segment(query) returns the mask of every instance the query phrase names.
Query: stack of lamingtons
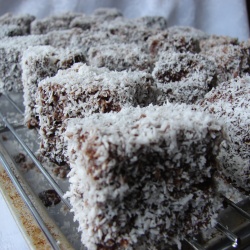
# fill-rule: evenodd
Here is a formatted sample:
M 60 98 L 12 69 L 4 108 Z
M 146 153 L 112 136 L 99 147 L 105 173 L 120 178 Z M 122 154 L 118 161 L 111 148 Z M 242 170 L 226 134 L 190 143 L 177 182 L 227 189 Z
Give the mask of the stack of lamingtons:
M 0 74 L 4 91 L 23 92 L 25 111 L 25 123 L 28 128 L 38 128 L 40 136 L 40 155 L 59 165 L 68 164 L 71 168 L 68 176 L 70 184 L 67 194 L 82 235 L 82 243 L 90 249 L 164 249 L 176 246 L 181 249 L 181 240 L 214 226 L 215 220 L 222 208 L 221 192 L 236 201 L 238 196 L 226 188 L 229 183 L 240 193 L 250 194 L 250 137 L 249 133 L 250 119 L 250 66 L 250 42 L 240 42 L 234 38 L 210 35 L 190 27 L 167 27 L 167 21 L 161 17 L 146 17 L 135 19 L 127 19 L 116 9 L 98 9 L 91 15 L 69 13 L 40 20 L 30 15 L 18 16 L 7 14 L 0 18 Z

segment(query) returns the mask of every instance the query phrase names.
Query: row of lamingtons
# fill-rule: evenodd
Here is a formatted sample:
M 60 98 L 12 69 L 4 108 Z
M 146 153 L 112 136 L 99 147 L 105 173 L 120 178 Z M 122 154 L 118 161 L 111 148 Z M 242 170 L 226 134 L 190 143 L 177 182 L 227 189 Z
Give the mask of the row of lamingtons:
M 249 42 L 240 42 L 234 38 L 218 36 L 210 36 L 201 31 L 188 27 L 167 27 L 167 21 L 161 17 L 146 17 L 135 19 L 126 19 L 116 9 L 101 9 L 90 15 L 68 13 L 39 20 L 29 15 L 20 16 L 6 15 L 0 17 L 0 73 L 5 90 L 24 91 L 25 121 L 28 127 L 39 127 L 41 142 L 39 151 L 42 155 L 59 164 L 69 163 L 71 169 L 69 174 L 70 188 L 67 195 L 70 199 L 76 219 L 82 232 L 82 242 L 90 249 L 144 249 L 148 248 L 165 249 L 167 245 L 181 248 L 181 240 L 187 235 L 191 236 L 201 230 L 213 227 L 215 218 L 222 207 L 221 193 L 237 202 L 242 196 L 241 192 L 249 193 L 249 101 Z

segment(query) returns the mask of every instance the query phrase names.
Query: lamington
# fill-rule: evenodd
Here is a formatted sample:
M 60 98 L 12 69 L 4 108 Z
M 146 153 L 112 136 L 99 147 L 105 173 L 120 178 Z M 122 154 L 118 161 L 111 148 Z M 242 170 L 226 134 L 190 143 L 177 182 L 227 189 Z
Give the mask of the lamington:
M 102 7 L 104 8 L 98 8 L 94 10 L 92 16 L 100 21 L 109 21 L 114 20 L 119 17 L 123 17 L 123 15 L 121 11 L 115 8 L 106 8 Z
M 73 65 L 70 69 L 64 70 L 59 70 L 57 74 L 53 77 L 42 80 L 38 86 L 36 102 L 40 125 L 40 134 L 41 140 L 40 153 L 56 163 L 61 164 L 65 162 L 64 141 L 62 134 L 65 127 L 64 121 L 69 118 L 78 117 L 84 117 L 96 113 L 119 112 L 123 106 L 129 105 L 134 106 L 146 106 L 151 103 L 154 103 L 156 98 L 156 87 L 150 74 L 143 72 L 138 72 L 124 71 L 120 72 L 110 71 L 106 68 L 98 68 L 85 65 L 86 64 L 78 63 Z
M 74 44 L 73 46 L 72 40 L 76 40 L 75 39 L 83 34 L 82 30 L 78 28 L 70 28 L 72 29 L 62 30 L 57 30 L 49 32 L 48 33 L 44 35 L 40 35 L 40 36 L 44 36 L 48 38 L 50 42 L 47 44 L 57 48 L 69 48 L 73 47 L 77 49 L 79 49 L 83 46 L 80 44 Z
M 219 45 L 211 47 L 211 48 L 201 52 L 204 55 L 214 62 L 216 65 L 218 80 L 219 83 L 230 80 L 230 79 L 235 78 L 238 76 L 242 76 L 245 74 L 250 73 L 250 68 L 249 63 L 250 59 L 249 46 L 248 48 L 244 48 L 239 45 L 228 44 L 224 45 Z
M 13 90 L 19 92 L 23 90 L 23 87 L 21 79 L 21 66 L 20 64 L 22 56 L 24 50 L 31 46 L 40 45 L 44 45 L 49 44 L 49 40 L 46 36 L 27 35 L 29 36 L 10 37 L 6 37 L 0 40 L 0 78 L 4 85 L 4 90 Z
M 79 46 L 83 47 L 84 51 L 88 51 L 92 47 L 97 47 L 101 45 L 126 44 L 137 44 L 142 47 L 146 47 L 146 40 L 151 36 L 156 34 L 165 27 L 167 21 L 163 18 L 157 17 L 149 17 L 134 19 L 127 19 L 121 16 L 117 16 L 115 19 L 109 18 L 100 19 L 102 15 L 96 15 L 82 16 L 76 17 L 71 23 L 71 27 L 77 27 L 82 28 L 83 32 L 82 36 L 78 37 L 73 41 L 71 46 Z M 157 25 L 157 20 L 160 20 L 160 24 Z
M 106 21 L 97 26 L 93 31 L 96 32 L 100 31 L 105 32 L 107 33 L 110 38 L 115 37 L 121 43 L 134 43 L 143 45 L 144 43 L 146 47 L 146 42 L 149 37 L 156 34 L 162 30 L 159 28 L 149 28 L 143 19 L 127 19 L 123 17 L 119 17 L 114 20 L 110 21 Z
M 155 34 L 150 36 L 146 41 L 147 45 L 148 52 L 153 56 L 157 58 L 161 55 L 161 53 L 169 50 L 173 50 L 179 52 L 183 52 L 200 53 L 200 47 L 199 45 L 201 40 L 207 38 L 207 34 L 197 29 L 189 27 L 180 26 L 176 27 L 170 27 Z
M 35 110 L 36 101 L 36 93 L 39 82 L 47 77 L 52 77 L 57 73 L 59 69 L 66 69 L 71 67 L 75 63 L 81 62 L 85 62 L 85 58 L 81 51 L 77 50 L 57 48 L 50 46 L 34 46 L 24 51 L 21 63 L 22 73 L 22 82 L 23 86 L 24 98 L 25 113 L 24 122 L 28 128 L 33 128 L 38 126 L 39 122 L 38 117 Z
M 24 51 L 33 46 L 44 45 L 50 45 L 57 48 L 64 48 L 71 47 L 72 42 L 71 41 L 75 39 L 75 36 L 79 36 L 81 34 L 81 30 L 75 28 L 75 29 L 66 30 L 60 31 L 52 31 L 44 35 L 33 35 L 10 37 L 6 37 L 0 40 L 0 78 L 4 84 L 4 90 L 13 90 L 19 92 L 23 90 L 23 87 L 21 78 L 22 72 L 21 65 L 21 61 Z M 77 49 L 76 45 L 72 45 L 73 47 Z
M 22 31 L 22 35 L 26 35 L 30 34 L 31 30 L 31 23 L 35 20 L 35 16 L 27 14 L 25 15 L 14 15 L 10 13 L 3 14 L 5 15 L 0 16 L 0 25 L 7 25 L 16 26 L 16 29 L 17 27 L 19 31 Z
M 85 31 L 89 30 L 94 29 L 95 26 L 98 25 L 98 21 L 97 18 L 96 18 L 91 15 L 89 15 L 81 14 L 73 19 L 70 23 L 69 28 L 79 28 Z
M 239 45 L 240 43 L 238 39 L 233 37 L 225 36 L 211 35 L 205 38 L 200 40 L 200 46 L 201 52 L 206 52 L 206 50 L 208 50 L 214 47 L 222 45 Z
M 114 44 L 117 45 L 123 43 L 122 38 L 117 35 L 111 34 L 106 31 L 100 30 L 98 30 L 94 32 L 91 30 L 85 30 L 82 34 L 75 36 L 72 37 L 69 42 L 69 46 L 72 47 L 80 48 L 87 57 L 89 50 L 93 47 L 98 47 L 98 46 Z
M 69 119 L 65 136 L 67 143 L 67 151 L 71 169 L 69 175 L 70 188 L 66 195 L 70 200 L 75 218 L 79 223 L 79 229 L 82 233 L 82 242 L 89 249 L 171 249 L 171 245 L 177 245 L 181 250 L 181 240 L 185 237 L 192 236 L 201 229 L 211 227 L 221 207 L 221 201 L 214 190 L 212 178 L 216 168 L 216 157 L 223 139 L 223 128 L 219 121 L 204 112 L 193 111 L 191 107 L 183 104 L 173 104 L 169 103 L 162 106 L 134 107 L 123 108 L 119 113 L 94 114 L 83 119 Z
M 158 100 L 159 105 L 167 101 L 180 103 L 193 104 L 198 100 L 203 98 L 207 92 L 208 92 L 217 84 L 216 67 L 214 63 L 206 58 L 206 57 L 199 54 L 195 54 L 190 52 L 176 52 L 172 50 L 165 51 L 167 52 L 162 52 L 160 57 L 158 61 L 156 61 L 152 74 L 154 78 L 157 83 L 158 88 L 160 92 Z
M 167 19 L 162 16 L 142 16 L 142 17 L 134 19 L 134 22 L 138 22 L 140 23 L 147 28 L 160 30 L 164 30 L 168 28 L 168 24 Z
M 46 34 L 52 31 L 66 30 L 70 28 L 70 24 L 73 19 L 81 15 L 80 13 L 75 13 L 67 12 L 69 13 L 64 13 L 57 15 L 50 16 L 42 19 L 38 19 L 34 20 L 31 24 L 31 34 Z
M 89 65 L 99 67 L 105 67 L 111 70 L 120 71 L 124 70 L 139 71 L 143 71 L 151 73 L 153 68 L 154 62 L 150 56 L 142 47 L 137 44 L 130 43 L 128 44 L 116 44 L 118 45 L 113 44 L 103 45 L 95 47 L 91 47 L 88 52 L 87 55 Z
M 229 138 L 222 143 L 221 153 L 217 156 L 220 161 L 221 175 L 227 178 L 231 184 L 246 191 L 249 195 L 250 187 L 250 136 L 249 132 L 250 122 L 250 111 L 249 107 L 250 99 L 250 79 L 249 74 L 243 77 L 239 77 L 223 83 L 209 92 L 204 99 L 197 103 L 202 107 L 202 109 L 207 111 L 219 119 L 223 119 L 225 126 L 225 131 Z
M 119 10 L 112 8 L 99 8 L 95 10 L 92 15 L 82 14 L 76 17 L 72 20 L 70 24 L 70 28 L 74 27 L 81 28 L 83 31 L 88 30 L 96 30 L 98 26 L 102 23 L 106 21 L 111 21 L 119 17 L 121 17 L 123 16 L 121 12 Z
M 4 38 L 5 37 L 9 37 L 20 36 L 25 35 L 24 31 L 22 30 L 24 29 L 16 25 L 1 25 L 0 23 L 0 39 Z

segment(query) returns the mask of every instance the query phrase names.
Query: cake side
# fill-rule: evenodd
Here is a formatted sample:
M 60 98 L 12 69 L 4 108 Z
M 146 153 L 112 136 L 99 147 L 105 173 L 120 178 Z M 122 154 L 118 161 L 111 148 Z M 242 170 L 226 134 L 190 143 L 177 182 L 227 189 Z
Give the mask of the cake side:
M 21 66 L 20 64 L 23 52 L 25 50 L 31 46 L 40 45 L 45 45 L 49 43 L 48 38 L 44 36 L 34 35 L 27 35 L 29 36 L 11 37 L 6 37 L 0 40 L 0 77 L 4 85 L 4 90 L 13 90 L 19 92 L 23 89 L 21 78 Z
M 208 93 L 203 100 L 198 103 L 203 109 L 209 112 L 218 118 L 223 120 L 225 124 L 225 130 L 228 136 L 228 140 L 224 142 L 219 158 L 221 163 L 222 176 L 226 176 L 234 186 L 242 188 L 249 192 L 250 188 L 249 173 L 250 175 L 250 158 L 249 154 L 250 146 L 249 142 L 250 140 L 249 134 L 250 118 L 250 111 L 249 107 L 250 97 L 250 76 L 245 76 L 243 77 L 239 77 L 223 83 Z

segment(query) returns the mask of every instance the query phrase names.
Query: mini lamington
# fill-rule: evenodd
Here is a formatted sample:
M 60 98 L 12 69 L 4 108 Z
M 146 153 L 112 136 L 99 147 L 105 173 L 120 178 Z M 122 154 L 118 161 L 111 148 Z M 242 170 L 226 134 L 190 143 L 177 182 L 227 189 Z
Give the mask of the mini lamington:
M 115 35 L 110 35 L 108 32 L 100 30 L 94 32 L 91 30 L 87 30 L 82 33 L 82 34 L 72 37 L 72 39 L 70 39 L 70 45 L 68 46 L 72 47 L 81 48 L 81 49 L 87 56 L 88 51 L 93 47 L 98 47 L 98 46 L 114 44 L 117 45 L 121 43 L 121 39 L 119 36 Z
M 123 17 L 123 16 L 122 12 L 115 8 L 99 8 L 95 10 L 94 10 L 93 14 L 90 16 L 92 16 L 100 21 L 110 21 L 115 19 L 119 17 Z
M 158 32 L 154 35 L 150 36 L 147 41 L 147 48 L 149 53 L 153 56 L 158 58 L 161 54 L 163 52 L 169 50 L 174 50 L 180 52 L 186 52 L 199 53 L 200 51 L 199 43 L 201 39 L 205 39 L 207 36 L 205 33 L 199 30 L 189 27 L 185 27 L 179 26 L 181 27 L 171 27 L 167 29 L 160 32 Z
M 162 16 L 144 16 L 136 19 L 134 19 L 134 22 L 138 22 L 145 26 L 147 28 L 160 30 L 164 30 L 167 29 L 168 26 L 167 19 Z
M 53 161 L 59 163 L 65 162 L 63 137 L 61 134 L 64 127 L 63 123 L 66 119 L 74 117 L 84 117 L 96 113 L 116 112 L 120 111 L 122 107 L 126 105 L 137 106 L 137 105 L 144 106 L 155 102 L 155 85 L 150 74 L 142 72 L 134 72 L 126 71 L 120 72 L 110 71 L 105 68 L 99 68 L 87 66 L 81 63 L 73 65 L 69 70 L 59 70 L 57 74 L 53 77 L 45 79 L 39 83 L 37 98 L 37 111 L 39 116 L 41 143 L 40 153 Z
M 18 27 L 16 28 L 20 28 L 17 30 L 22 30 L 22 35 L 26 35 L 30 34 L 30 29 L 31 23 L 35 20 L 35 16 L 29 15 L 30 14 L 22 15 L 17 16 L 10 13 L 3 14 L 5 15 L 0 16 L 0 25 L 12 25 Z
M 186 105 L 176 105 L 168 103 L 162 106 L 150 106 L 143 108 L 124 108 L 118 113 L 97 114 L 81 119 L 70 119 L 65 134 L 68 145 L 68 153 L 71 169 L 69 175 L 70 187 L 67 195 L 70 199 L 75 218 L 79 223 L 79 228 L 82 233 L 82 242 L 89 249 L 139 249 L 139 246 L 152 247 L 152 249 L 167 249 L 171 245 L 177 245 L 181 250 L 180 241 L 186 236 L 193 236 L 197 231 L 211 226 L 221 206 L 221 202 L 213 187 L 212 177 L 216 167 L 216 157 L 222 138 L 222 125 L 211 116 L 203 112 L 196 112 Z
M 8 37 L 21 36 L 26 35 L 23 30 L 24 29 L 16 25 L 1 25 L 0 23 L 0 39 L 5 38 L 3 37 Z
M 30 47 L 34 46 L 43 45 L 50 45 L 57 48 L 64 48 L 71 47 L 71 40 L 74 40 L 75 37 L 80 35 L 83 32 L 79 29 L 76 28 L 74 29 L 59 31 L 52 31 L 44 35 L 33 35 L 10 37 L 6 37 L 0 40 L 0 77 L 4 85 L 5 90 L 9 90 L 22 91 L 23 87 L 21 79 L 22 72 L 21 65 L 21 60 L 24 51 Z
M 250 58 L 249 48 L 243 48 L 242 46 L 238 45 L 227 44 L 225 45 L 220 45 L 211 47 L 211 48 L 201 52 L 204 55 L 211 60 L 216 64 L 216 69 L 219 83 L 230 80 L 230 79 L 235 78 L 238 76 L 242 76 L 247 73 L 250 73 L 250 68 L 249 64 Z
M 82 15 L 76 17 L 71 21 L 69 29 L 70 28 L 79 28 L 83 30 L 84 31 L 93 29 L 97 24 L 98 26 L 98 20 L 92 16 L 90 16 L 82 14 Z
M 65 30 L 69 29 L 71 21 L 76 17 L 80 16 L 82 14 L 74 13 L 62 13 L 64 14 L 56 15 L 48 17 L 38 20 L 38 19 L 32 22 L 31 25 L 31 34 L 45 34 L 51 31 Z
M 156 81 L 157 82 L 160 93 L 158 101 L 159 105 L 167 101 L 191 104 L 204 97 L 206 93 L 212 89 L 212 87 L 216 86 L 216 71 L 215 64 L 209 60 L 205 57 L 199 54 L 194 54 L 189 52 L 185 52 L 181 53 L 170 50 L 162 53 L 160 59 L 155 63 L 155 67 L 152 74 Z
M 49 44 L 49 40 L 46 36 L 32 35 L 27 35 L 29 36 L 7 37 L 0 40 L 0 78 L 4 85 L 4 89 L 7 90 L 22 91 L 23 87 L 21 79 L 21 66 L 20 64 L 23 52 L 30 46 L 40 45 L 44 45 Z
M 80 28 L 71 28 L 73 29 L 63 30 L 53 31 L 49 32 L 45 35 L 44 36 L 48 38 L 49 42 L 48 45 L 50 45 L 57 48 L 66 48 L 73 47 L 77 49 L 80 48 L 81 45 L 80 44 L 76 44 L 72 45 L 72 40 L 73 40 L 77 39 L 75 38 L 81 36 L 83 32 L 82 31 Z
M 101 45 L 106 45 L 115 44 L 119 45 L 133 43 L 146 48 L 146 40 L 151 36 L 156 34 L 161 29 L 161 25 L 158 26 L 160 27 L 154 28 L 158 25 L 154 25 L 154 18 L 152 17 L 153 21 L 149 18 L 148 22 L 142 18 L 140 19 L 127 19 L 122 17 L 118 17 L 115 19 L 101 22 L 98 18 L 91 14 L 87 20 L 85 17 L 78 17 L 73 20 L 71 24 L 72 27 L 77 27 L 81 28 L 83 27 L 84 31 L 82 35 L 76 38 L 72 42 L 71 46 L 81 47 L 86 52 L 92 47 L 97 47 Z M 150 24 L 150 20 L 152 21 Z
M 250 77 L 247 75 L 241 78 L 238 77 L 222 84 L 208 93 L 199 103 L 204 110 L 208 111 L 216 117 L 223 120 L 225 125 L 225 130 L 228 135 L 228 140 L 224 142 L 221 152 L 219 156 L 222 175 L 227 177 L 231 181 L 233 185 L 245 189 L 249 194 L 250 188 L 250 136 L 249 132 L 250 124 L 250 111 L 249 107 L 250 99 Z
M 154 35 L 158 33 L 160 29 L 151 28 L 147 27 L 147 26 L 143 20 L 144 19 L 128 19 L 120 17 L 114 20 L 104 22 L 97 27 L 97 31 L 99 31 L 106 32 L 110 38 L 115 37 L 119 39 L 120 43 L 134 43 L 143 45 L 144 43 L 146 47 L 146 42 L 149 37 Z
M 206 50 L 210 49 L 216 46 L 223 45 L 239 45 L 239 40 L 236 38 L 226 36 L 210 35 L 210 36 L 206 38 L 201 40 L 200 42 L 200 46 L 201 52 L 206 52 Z
M 72 20 L 70 24 L 70 28 L 75 27 L 81 28 L 83 31 L 88 30 L 96 30 L 99 25 L 106 21 L 110 21 L 122 16 L 122 14 L 119 10 L 111 8 L 99 8 L 94 11 L 92 15 L 86 15 L 82 14 L 76 17 Z
M 111 70 L 119 71 L 126 70 L 130 70 L 134 71 L 136 70 L 148 72 L 151 72 L 153 67 L 154 63 L 150 56 L 146 53 L 142 47 L 136 44 L 130 44 L 104 45 L 96 47 L 92 47 L 88 52 L 88 63 L 93 66 L 100 67 L 105 67 Z
M 35 111 L 35 103 L 37 87 L 39 82 L 47 77 L 50 77 L 55 75 L 59 69 L 66 69 L 71 67 L 74 63 L 81 62 L 85 62 L 85 58 L 83 54 L 79 50 L 61 49 L 55 48 L 51 46 L 34 46 L 24 51 L 21 63 L 22 71 L 22 78 L 24 97 L 25 114 L 24 121 L 28 128 L 33 128 L 38 126 L 39 122 L 37 115 Z

